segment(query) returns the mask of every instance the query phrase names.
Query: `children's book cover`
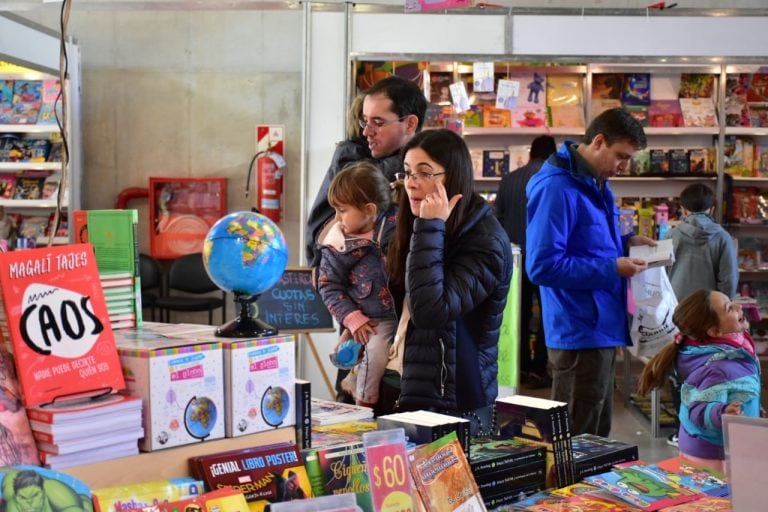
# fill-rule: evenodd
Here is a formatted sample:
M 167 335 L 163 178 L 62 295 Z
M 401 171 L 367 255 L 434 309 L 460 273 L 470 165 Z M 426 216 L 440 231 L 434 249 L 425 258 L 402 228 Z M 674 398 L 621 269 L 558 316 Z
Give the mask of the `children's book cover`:
M 548 107 L 549 119 L 549 127 L 582 128 L 585 126 L 584 111 L 582 104 L 575 105 L 555 105 Z
M 13 111 L 11 121 L 12 124 L 36 124 L 42 101 L 42 80 L 15 80 L 14 85 Z
M 11 122 L 13 99 L 13 95 L 14 81 L 12 80 L 0 79 L 0 124 L 8 124 Z
M 507 439 L 472 439 L 469 461 L 473 474 L 477 476 L 503 470 L 509 467 L 545 460 L 546 451 L 543 447 L 528 443 L 521 439 L 511 438 Z
M 756 73 L 752 75 L 747 91 L 747 96 L 746 98 L 748 102 L 768 102 L 768 73 Z
M 93 501 L 96 512 L 125 512 L 158 503 L 178 500 L 188 496 L 202 494 L 204 490 L 204 483 L 191 477 L 182 477 L 163 480 L 158 480 L 97 489 L 93 489 Z
M 657 468 L 662 471 L 668 478 L 676 480 L 686 486 L 712 496 L 724 497 L 728 495 L 729 491 L 725 476 L 711 469 L 697 466 L 692 462 L 680 456 L 662 460 L 653 465 L 650 465 L 651 468 Z
M 681 73 L 679 98 L 712 98 L 715 90 L 715 74 L 689 73 Z
M 575 74 L 551 74 L 547 76 L 547 87 L 546 100 L 548 107 L 568 105 L 574 106 L 583 104 L 583 81 L 581 75 Z
M 486 509 L 464 453 L 454 431 L 433 442 L 414 449 L 410 456 L 410 470 L 427 512 L 468 511 L 485 511 Z
M 4 347 L 0 347 L 0 467 L 22 464 L 39 464 L 38 451 L 36 447 L 26 411 L 21 402 L 21 395 L 14 367 L 13 357 Z
M 57 124 L 57 119 L 62 120 L 62 104 L 59 97 L 61 90 L 59 80 L 52 80 L 44 80 L 42 90 L 42 104 L 38 118 L 37 124 Z
M 548 84 L 546 75 L 542 72 L 530 70 L 521 70 L 510 73 L 508 80 L 519 82 L 519 93 L 517 101 L 517 108 L 530 109 L 539 109 L 544 110 L 547 105 L 547 90 Z
M 649 116 L 649 107 L 644 105 L 627 105 L 623 108 L 635 119 L 644 127 L 648 127 L 650 123 Z
M 5 199 L 10 199 L 13 197 L 16 175 L 12 173 L 2 173 L 0 176 L 0 198 Z
M 751 127 L 759 127 L 763 128 L 768 127 L 768 103 L 749 103 L 748 108 Z
M 624 80 L 624 75 L 617 73 L 602 73 L 593 75 L 592 90 L 592 101 L 609 99 L 614 100 L 620 100 L 621 98 Z
M 665 100 L 678 99 L 680 91 L 681 77 L 680 73 L 654 73 L 651 77 L 651 100 Z
M 534 128 L 547 126 L 547 111 L 545 106 L 529 106 L 527 107 L 517 107 L 511 110 L 511 126 L 517 128 Z
M 680 105 L 685 127 L 717 127 L 717 120 L 714 102 L 711 98 L 680 98 Z
M 60 511 L 67 510 L 83 512 L 93 512 L 92 495 L 91 491 L 85 483 L 65 473 L 32 465 L 15 465 L 0 469 L 0 486 L 4 510 L 9 511 L 38 510 L 30 505 L 39 502 L 40 506 L 39 510 L 48 511 Z
M 747 94 L 751 78 L 751 74 L 729 74 L 726 79 L 725 96 L 725 106 L 726 126 L 734 127 L 741 126 L 750 126 L 750 120 L 747 105 Z
M 14 189 L 13 199 L 25 199 L 34 200 L 41 199 L 44 185 L 47 175 L 42 175 L 40 176 L 27 173 L 22 175 L 17 176 Z
M 125 385 L 101 287 L 92 246 L 88 244 L 70 245 L 0 253 L 0 280 L 4 310 L 24 402 L 28 406 L 50 403 L 54 400 L 121 390 Z
M 709 151 L 705 148 L 689 149 L 688 152 L 690 172 L 693 174 L 705 174 L 711 172 L 709 157 Z
M 668 479 L 664 479 L 635 466 L 616 469 L 602 474 L 586 477 L 586 482 L 602 488 L 641 510 L 648 512 L 659 510 L 663 508 L 691 501 L 700 498 L 702 494 Z
M 621 108 L 622 106 L 621 100 L 617 99 L 592 99 L 592 107 L 591 116 L 593 119 L 599 115 L 603 112 L 615 108 Z
M 451 105 L 450 86 L 452 79 L 452 73 L 430 72 L 430 94 L 429 99 L 431 104 L 440 105 Z
M 648 109 L 649 122 L 651 127 L 681 127 L 684 125 L 682 111 L 679 100 L 652 100 Z
M 365 448 L 362 441 L 314 449 L 317 455 L 317 460 L 321 476 L 324 495 L 351 493 L 355 494 L 358 505 L 366 512 L 373 512 Z
M 695 501 L 663 509 L 663 512 L 733 512 L 731 500 L 727 498 L 709 497 L 705 497 Z
M 763 177 L 768 177 L 768 144 L 755 144 L 755 157 L 754 166 L 758 176 Z
M 629 73 L 624 76 L 624 80 L 621 98 L 623 103 L 629 105 L 648 105 L 651 103 L 650 88 L 650 73 Z

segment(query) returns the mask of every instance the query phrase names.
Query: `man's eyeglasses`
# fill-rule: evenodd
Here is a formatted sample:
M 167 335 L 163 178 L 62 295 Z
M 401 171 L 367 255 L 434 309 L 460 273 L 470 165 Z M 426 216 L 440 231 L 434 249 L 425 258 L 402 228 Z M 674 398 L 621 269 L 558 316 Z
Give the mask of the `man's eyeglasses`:
M 401 180 L 405 181 L 407 179 L 413 180 L 414 182 L 427 181 L 432 181 L 435 177 L 446 174 L 445 172 L 437 173 L 415 172 L 406 171 L 402 172 L 395 173 L 395 177 L 397 180 Z
M 362 119 L 358 120 L 359 127 L 364 130 L 369 127 L 378 130 L 394 123 L 401 122 L 407 118 L 411 114 L 408 114 L 397 119 L 386 121 L 379 118 L 375 118 L 369 121 L 366 121 Z

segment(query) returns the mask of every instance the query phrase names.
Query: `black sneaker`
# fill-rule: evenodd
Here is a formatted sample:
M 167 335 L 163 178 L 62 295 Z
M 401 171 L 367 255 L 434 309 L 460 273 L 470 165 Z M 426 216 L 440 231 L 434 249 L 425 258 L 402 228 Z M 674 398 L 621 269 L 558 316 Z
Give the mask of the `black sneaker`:
M 669 435 L 667 439 L 667 444 L 671 446 L 678 447 L 678 433 L 672 433 L 674 434 Z

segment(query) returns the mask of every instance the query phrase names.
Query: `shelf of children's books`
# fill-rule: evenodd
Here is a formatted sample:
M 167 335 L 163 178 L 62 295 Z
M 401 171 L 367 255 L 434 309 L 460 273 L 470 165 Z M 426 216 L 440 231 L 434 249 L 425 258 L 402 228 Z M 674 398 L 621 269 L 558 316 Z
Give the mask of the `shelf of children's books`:
M 725 127 L 725 135 L 732 135 L 755 136 L 768 136 L 768 127 Z
M 47 170 L 56 171 L 62 168 L 61 162 L 0 162 L 0 171 L 13 171 L 36 170 Z
M 77 466 L 64 469 L 66 473 L 84 482 L 92 489 L 123 485 L 156 480 L 173 478 L 190 475 L 189 459 L 195 456 L 270 444 L 280 442 L 295 442 L 295 427 L 287 427 L 249 435 L 204 442 L 182 446 L 91 464 Z
M 57 124 L 13 124 L 7 125 L 0 124 L 0 133 L 58 133 L 60 130 Z
M 754 280 L 768 280 L 768 269 L 759 268 L 755 269 L 745 269 L 739 268 L 739 274 L 741 279 Z
M 0 199 L 0 206 L 7 208 L 56 208 L 56 199 Z
M 595 74 L 610 73 L 657 73 L 661 74 L 680 73 L 693 73 L 714 74 L 719 75 L 721 71 L 721 65 L 717 64 L 679 61 L 681 62 L 666 63 L 664 62 L 654 63 L 594 63 L 589 65 L 590 71 Z
M 718 127 L 645 127 L 644 130 L 647 135 L 665 135 L 669 136 L 684 135 L 718 135 L 720 131 Z
M 463 136 L 511 135 L 541 135 L 545 134 L 552 135 L 583 135 L 586 130 L 582 127 L 558 127 L 554 128 L 542 127 L 537 127 L 525 128 L 521 127 L 509 128 L 495 128 L 473 127 L 465 127 L 463 131 Z

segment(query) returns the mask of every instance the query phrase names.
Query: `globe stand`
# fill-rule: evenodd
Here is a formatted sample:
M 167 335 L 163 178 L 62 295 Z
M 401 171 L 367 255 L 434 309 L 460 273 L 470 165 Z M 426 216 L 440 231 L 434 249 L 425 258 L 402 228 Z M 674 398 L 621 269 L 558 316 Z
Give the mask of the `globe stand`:
M 257 318 L 257 309 L 256 303 L 260 295 L 247 295 L 235 293 L 234 301 L 239 307 L 239 315 L 231 321 L 216 329 L 215 335 L 219 337 L 236 338 L 251 338 L 273 336 L 278 334 L 278 329 L 263 321 Z

